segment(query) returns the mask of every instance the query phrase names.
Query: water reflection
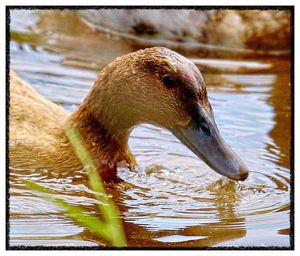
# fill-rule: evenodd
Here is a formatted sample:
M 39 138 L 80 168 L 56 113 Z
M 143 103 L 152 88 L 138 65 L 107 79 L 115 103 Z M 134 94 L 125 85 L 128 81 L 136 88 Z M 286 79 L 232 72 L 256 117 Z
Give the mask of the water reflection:
M 290 61 L 286 60 L 286 67 L 288 67 L 285 73 L 281 73 L 277 75 L 277 78 L 273 84 L 270 94 L 269 98 L 267 101 L 274 109 L 274 125 L 268 134 L 274 141 L 276 146 L 268 144 L 267 148 L 271 155 L 276 154 L 277 156 L 276 162 L 281 166 L 290 169 L 290 164 L 291 128 L 291 87 L 289 67 L 289 62 Z
M 146 189 L 138 187 L 131 183 L 107 184 L 106 189 L 112 195 L 120 210 L 124 219 L 124 226 L 129 245 L 134 247 L 147 246 L 162 247 L 171 245 L 180 247 L 184 246 L 203 247 L 217 245 L 218 243 L 240 238 L 246 235 L 245 218 L 237 215 L 236 208 L 241 198 L 239 185 L 235 182 L 224 179 L 220 179 L 212 183 L 207 188 L 203 188 L 211 193 L 213 197 L 180 198 L 176 195 L 171 195 L 177 191 L 169 191 L 170 194 L 159 195 L 155 193 L 165 192 L 156 187 Z M 69 202 L 83 206 L 91 213 L 98 214 L 97 203 L 93 198 L 92 193 L 88 188 L 85 174 L 80 171 L 61 177 L 43 170 L 38 171 L 11 170 L 12 197 L 11 204 L 11 218 L 16 219 L 12 224 L 13 236 L 12 244 L 24 244 L 22 240 L 26 240 L 25 244 L 30 244 L 28 240 L 36 241 L 31 245 L 38 244 L 38 240 L 43 244 L 48 239 L 58 239 L 62 244 L 69 239 L 74 239 L 76 244 L 82 239 L 92 242 L 80 244 L 89 246 L 106 245 L 105 241 L 96 237 L 84 228 L 73 224 L 69 219 L 60 214 L 58 208 L 44 200 L 31 195 L 31 191 L 26 190 L 21 180 L 25 178 L 38 182 L 42 185 L 56 190 L 62 197 Z M 141 200 L 136 205 L 128 202 L 131 200 Z M 157 196 L 149 198 L 147 192 Z M 134 211 L 135 207 L 141 207 L 140 211 Z M 136 198 L 129 197 L 135 193 Z M 16 229 L 22 231 L 15 234 Z M 141 219 L 141 225 L 136 224 Z M 200 195 L 207 192 L 203 190 Z M 39 231 L 32 234 L 35 229 Z M 144 224 L 148 220 L 149 225 Z M 172 213 L 169 207 L 173 209 Z

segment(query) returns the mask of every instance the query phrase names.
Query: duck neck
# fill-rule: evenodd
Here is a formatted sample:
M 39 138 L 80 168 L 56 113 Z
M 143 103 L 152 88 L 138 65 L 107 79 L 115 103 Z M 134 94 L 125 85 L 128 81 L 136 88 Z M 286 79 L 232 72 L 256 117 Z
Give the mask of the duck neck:
M 129 149 L 128 144 L 129 135 L 134 125 L 134 120 L 126 116 L 124 106 L 114 97 L 113 92 L 107 93 L 106 91 L 108 87 L 103 85 L 103 76 L 102 79 L 98 78 L 90 92 L 79 108 L 71 116 L 69 120 L 72 125 L 79 133 L 97 166 L 107 165 L 106 168 L 115 169 L 118 163 L 125 160 L 126 164 L 132 169 L 136 163 L 134 158 Z

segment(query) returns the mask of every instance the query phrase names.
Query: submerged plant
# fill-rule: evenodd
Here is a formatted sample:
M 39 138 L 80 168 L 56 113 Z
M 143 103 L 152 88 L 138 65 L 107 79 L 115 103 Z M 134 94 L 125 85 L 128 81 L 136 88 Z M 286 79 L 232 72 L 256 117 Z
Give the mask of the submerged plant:
M 112 199 L 107 195 L 101 178 L 88 152 L 84 146 L 79 134 L 77 132 L 70 124 L 67 124 L 64 129 L 69 141 L 73 148 L 75 153 L 80 160 L 87 172 L 89 186 L 94 192 L 95 198 L 99 201 L 98 208 L 102 215 L 102 219 L 88 213 L 87 210 L 81 207 L 72 205 L 69 203 L 58 197 L 57 192 L 39 185 L 34 182 L 27 180 L 23 181 L 28 188 L 39 193 L 38 195 L 46 199 L 51 201 L 63 209 L 64 213 L 75 221 L 79 223 L 87 228 L 96 235 L 110 242 L 114 246 L 122 247 L 126 246 L 126 240 L 118 209 Z

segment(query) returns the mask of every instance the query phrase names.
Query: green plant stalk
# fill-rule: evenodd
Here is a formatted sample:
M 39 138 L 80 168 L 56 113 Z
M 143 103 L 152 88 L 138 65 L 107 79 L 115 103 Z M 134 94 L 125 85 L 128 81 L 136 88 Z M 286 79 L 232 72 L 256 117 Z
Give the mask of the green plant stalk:
M 35 44 L 37 42 L 38 38 L 36 34 L 32 33 L 23 33 L 12 31 L 10 33 L 10 39 L 14 41 L 16 41 L 22 43 L 26 43 Z
M 76 131 L 68 122 L 64 128 L 64 130 L 73 148 L 75 153 L 87 171 L 89 187 L 94 191 L 95 197 L 99 202 L 98 207 L 103 217 L 103 221 L 92 215 L 87 213 L 86 209 L 81 207 L 72 205 L 62 199 L 58 198 L 57 192 L 39 185 L 34 182 L 26 180 L 23 180 L 24 184 L 30 189 L 39 193 L 40 196 L 51 201 L 62 208 L 65 213 L 76 222 L 77 222 L 88 228 L 93 233 L 111 242 L 112 246 L 123 247 L 127 246 L 125 236 L 118 209 L 111 198 L 107 195 L 101 178 L 89 154 L 85 148 L 79 134 Z
M 117 208 L 112 200 L 106 196 L 106 192 L 103 183 L 99 174 L 90 156 L 84 146 L 79 134 L 75 130 L 68 122 L 64 128 L 66 134 L 77 156 L 80 160 L 83 165 L 86 169 L 88 177 L 90 188 L 95 192 L 95 196 L 97 200 L 101 202 L 98 206 L 100 211 L 103 215 L 105 222 L 109 223 L 112 241 L 116 246 L 124 246 L 126 243 L 125 236 L 119 216 L 120 216 L 119 212 Z
M 75 221 L 83 225 L 89 229 L 95 234 L 104 238 L 109 241 L 111 238 L 105 223 L 94 216 L 88 214 L 84 208 L 78 206 L 74 206 L 57 197 L 57 192 L 39 185 L 31 181 L 24 180 L 23 183 L 30 189 L 39 192 L 40 194 L 39 196 L 43 198 L 51 201 L 62 208 L 65 213 Z

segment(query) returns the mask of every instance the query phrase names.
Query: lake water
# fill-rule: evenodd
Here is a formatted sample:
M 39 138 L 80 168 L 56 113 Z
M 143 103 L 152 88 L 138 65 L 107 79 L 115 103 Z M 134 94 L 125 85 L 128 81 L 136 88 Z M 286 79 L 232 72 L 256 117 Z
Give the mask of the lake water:
M 291 104 L 290 61 L 288 56 L 234 55 L 219 56 L 199 50 L 181 53 L 193 60 L 202 72 L 207 84 L 209 96 L 215 113 L 216 121 L 223 137 L 245 162 L 251 171 L 247 180 L 243 182 L 231 181 L 215 173 L 183 145 L 168 131 L 149 125 L 142 125 L 134 130 L 130 139 L 130 145 L 140 167 L 135 171 L 120 169 L 119 174 L 125 182 L 107 185 L 107 192 L 112 195 L 120 210 L 128 245 L 132 247 L 153 247 L 258 246 L 290 246 L 290 184 Z M 75 15 L 66 11 L 26 11 L 12 11 L 11 19 L 10 66 L 22 78 L 29 83 L 44 96 L 71 111 L 77 108 L 93 84 L 97 71 L 119 56 L 142 47 L 131 40 L 127 40 L 92 30 Z M 10 168 L 9 231 L 10 246 L 100 246 L 105 245 L 105 241 L 95 236 L 84 227 L 76 224 L 54 205 L 36 196 L 23 186 L 21 179 L 29 179 L 56 190 L 69 202 L 75 205 L 83 206 L 91 212 L 96 212 L 97 202 L 89 191 L 84 175 L 77 171 L 72 175 L 55 175 L 46 171 L 24 170 Z

